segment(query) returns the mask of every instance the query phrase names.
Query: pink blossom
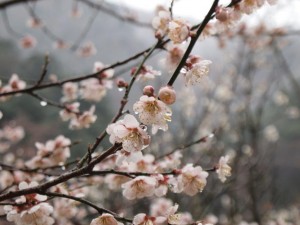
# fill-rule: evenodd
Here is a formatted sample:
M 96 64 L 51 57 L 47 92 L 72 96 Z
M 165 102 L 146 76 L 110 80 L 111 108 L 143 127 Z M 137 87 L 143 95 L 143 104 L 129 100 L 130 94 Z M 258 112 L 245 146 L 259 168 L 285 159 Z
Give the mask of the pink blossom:
M 184 20 L 180 19 L 174 19 L 176 20 L 172 20 L 168 25 L 169 32 L 168 33 L 168 37 L 172 40 L 174 44 L 179 44 L 186 40 L 189 36 L 190 29 L 186 22 Z
M 66 82 L 68 83 L 63 84 L 63 95 L 64 95 L 62 99 L 60 100 L 63 102 L 67 102 L 72 101 L 77 99 L 78 95 L 78 84 L 76 83 L 70 82 Z
M 89 128 L 91 124 L 92 124 L 96 121 L 97 117 L 98 116 L 94 115 L 95 111 L 95 106 L 93 105 L 88 111 L 84 111 L 82 114 L 78 115 L 75 117 L 71 119 L 70 126 L 68 126 L 72 129 L 76 129 Z
M 147 214 L 142 213 L 138 214 L 134 217 L 133 221 L 133 225 L 156 225 L 164 223 L 166 220 L 166 218 L 162 217 L 157 217 L 149 216 L 145 215 Z
M 96 54 L 97 52 L 96 48 L 94 44 L 95 43 L 89 42 L 87 42 L 83 44 L 78 51 L 78 55 L 82 57 L 88 57 Z
M 140 97 L 140 100 L 133 105 L 133 110 L 140 115 L 139 116 L 140 121 L 146 125 L 152 125 L 152 133 L 155 134 L 159 128 L 165 131 L 169 128 L 168 127 L 167 121 L 171 121 L 171 115 L 172 115 L 171 111 L 166 105 L 166 104 L 159 100 L 153 97 L 149 97 L 145 95 L 144 95 Z
M 71 104 L 65 104 L 66 109 L 61 110 L 59 114 L 60 114 L 61 119 L 64 121 L 68 121 L 68 120 L 76 118 L 76 117 L 79 112 L 79 108 L 80 104 L 79 102 L 75 102 Z
M 103 213 L 102 215 L 95 219 L 93 219 L 90 225 L 119 225 L 123 223 L 119 223 L 112 215 L 107 213 Z
M 160 10 L 162 11 L 159 11 L 157 16 L 153 18 L 152 23 L 153 28 L 156 30 L 156 37 L 160 39 L 161 38 L 167 33 L 168 29 L 168 25 L 171 20 L 171 16 L 169 11 L 164 10 Z
M 156 77 L 154 76 L 160 76 L 162 72 L 154 70 L 151 66 L 143 66 L 136 78 L 138 80 L 146 81 L 151 80 L 152 80 Z M 136 68 L 133 68 L 131 72 L 133 74 L 135 74 L 136 70 Z
M 33 36 L 28 35 L 24 36 L 22 39 L 21 37 L 20 44 L 21 47 L 26 49 L 31 48 L 35 46 L 37 42 L 35 38 Z
M 4 209 L 7 215 L 7 220 L 13 222 L 17 225 L 40 224 L 47 225 L 51 225 L 54 223 L 54 219 L 50 215 L 53 211 L 53 207 L 47 203 L 42 201 L 47 200 L 47 196 L 40 195 L 36 194 L 31 194 L 29 195 L 21 196 L 20 198 L 16 199 L 16 203 L 25 203 L 19 206 L 5 205 Z M 35 182 L 28 183 L 22 181 L 19 185 L 19 189 L 22 190 L 27 188 L 34 187 L 39 184 Z
M 86 80 L 85 80 L 80 83 L 80 94 L 81 98 L 82 98 L 89 101 L 93 101 L 97 102 L 102 100 L 102 99 L 106 94 L 107 90 L 106 86 L 103 85 L 99 79 L 95 78 L 90 78 Z
M 19 79 L 18 75 L 16 74 L 12 74 L 11 79 L 10 77 L 9 83 L 8 83 L 12 91 L 15 91 L 25 89 L 26 86 L 26 82 Z
M 155 190 L 155 187 L 157 183 L 155 178 L 143 176 L 138 176 L 130 181 L 123 184 L 122 186 L 123 190 L 123 194 L 127 199 L 132 200 L 137 198 L 139 199 L 140 198 L 149 197 L 153 195 Z
M 220 180 L 223 182 L 225 182 L 227 178 L 227 177 L 231 176 L 231 168 L 228 164 L 229 158 L 228 156 L 222 156 L 219 161 L 219 163 L 217 167 L 217 170 L 216 171 L 218 175 Z
M 37 141 L 36 146 L 38 150 L 37 155 L 30 160 L 26 162 L 26 166 L 30 168 L 42 168 L 51 166 L 58 165 L 65 162 L 70 156 L 70 150 L 69 146 L 71 143 L 70 139 L 66 138 L 62 135 L 59 136 L 55 138 L 57 139 L 47 141 L 46 144 L 43 144 L 38 142 Z
M 109 125 L 106 130 L 107 132 L 110 136 L 110 142 L 113 144 L 117 142 L 118 143 L 122 143 L 123 149 L 128 152 L 141 151 L 144 147 L 144 146 L 149 144 L 149 137 L 147 133 L 140 126 L 140 125 L 133 115 L 126 115 L 123 120 L 120 120 L 115 123 Z
M 205 170 L 204 172 L 200 166 L 195 167 L 191 164 L 187 164 L 181 171 L 181 173 L 178 177 L 177 180 L 178 184 L 178 191 L 180 192 L 182 191 L 187 194 L 191 196 L 192 196 L 198 193 L 198 192 L 202 192 L 207 183 L 206 179 L 208 175 L 208 174 Z
M 209 66 L 212 62 L 209 60 L 200 60 L 200 61 L 192 65 L 190 69 L 186 72 L 185 77 L 186 81 L 186 85 L 192 85 L 196 83 L 200 83 L 203 79 L 203 78 L 207 76 L 209 72 Z

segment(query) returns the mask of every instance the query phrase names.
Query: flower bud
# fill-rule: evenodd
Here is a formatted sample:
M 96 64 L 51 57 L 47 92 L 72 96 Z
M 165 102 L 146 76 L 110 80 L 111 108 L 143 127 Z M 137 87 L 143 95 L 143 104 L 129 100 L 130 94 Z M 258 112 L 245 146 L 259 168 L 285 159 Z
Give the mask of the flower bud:
M 160 100 L 164 102 L 164 103 L 169 105 L 173 104 L 176 100 L 176 93 L 174 89 L 170 86 L 164 86 L 166 87 L 162 87 L 159 91 L 158 96 Z
M 154 90 L 153 86 L 150 85 L 146 85 L 148 86 L 145 86 L 143 90 L 143 94 L 149 96 L 149 97 L 154 96 Z
M 116 83 L 119 89 L 120 88 L 125 88 L 129 85 L 128 84 L 124 79 L 118 78 L 116 81 Z

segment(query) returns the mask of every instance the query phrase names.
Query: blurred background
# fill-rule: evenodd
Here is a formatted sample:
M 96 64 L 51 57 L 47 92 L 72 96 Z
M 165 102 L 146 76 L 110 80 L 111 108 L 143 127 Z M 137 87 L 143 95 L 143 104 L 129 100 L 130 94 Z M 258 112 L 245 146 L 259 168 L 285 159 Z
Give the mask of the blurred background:
M 283 1 L 276 5 L 263 7 L 253 14 L 247 16 L 229 32 L 200 39 L 192 53 L 213 61 L 209 77 L 203 80 L 202 84 L 188 88 L 183 84 L 184 78 L 179 78 L 175 87 L 178 94 L 178 100 L 172 108 L 173 116 L 168 132 L 160 132 L 152 138 L 152 142 L 145 152 L 159 156 L 175 148 L 199 139 L 213 132 L 215 136 L 204 143 L 197 144 L 183 151 L 183 162 L 198 164 L 205 169 L 218 162 L 220 156 L 227 155 L 231 156 L 232 176 L 229 181 L 222 184 L 213 176 L 209 178 L 208 185 L 203 193 L 193 197 L 172 194 L 168 197 L 180 204 L 180 210 L 190 212 L 196 219 L 216 215 L 220 224 L 237 224 L 243 221 L 262 223 L 267 219 L 280 216 L 283 222 L 273 224 L 299 224 L 300 182 L 300 79 L 299 75 L 300 23 L 296 20 L 300 7 L 299 0 Z M 154 32 L 150 24 L 158 4 L 169 8 L 170 1 L 102 1 L 82 0 L 74 1 L 47 0 L 13 5 L 5 8 L 0 8 L 0 78 L 3 84 L 7 82 L 12 74 L 16 73 L 29 84 L 34 84 L 40 75 L 46 53 L 50 59 L 47 80 L 56 75 L 59 80 L 92 73 L 95 61 L 100 61 L 108 65 L 127 58 L 155 43 Z M 60 120 L 59 109 L 49 106 L 42 106 L 38 100 L 26 95 L 18 96 L 0 104 L 3 117 L 0 121 L 2 132 L 0 139 L 0 160 L 14 164 L 18 158 L 29 158 L 36 153 L 34 142 L 44 142 L 61 134 L 80 143 L 72 148 L 72 157 L 77 158 L 85 153 L 87 145 L 93 142 L 98 135 L 107 125 L 118 108 L 122 93 L 113 88 L 101 101 L 96 103 L 98 120 L 90 129 L 70 130 L 67 123 Z M 113 197 L 100 185 L 91 196 L 101 199 L 101 203 L 112 210 L 120 211 L 123 204 L 130 206 L 126 208 L 134 214 L 143 207 L 147 211 L 151 200 L 129 201 L 122 199 L 120 194 L 113 193 Z M 153 56 L 147 64 L 162 72 L 162 76 L 146 83 L 141 82 L 134 88 L 127 108 L 132 112 L 132 105 L 140 96 L 145 85 L 150 84 L 157 89 L 166 83 L 171 75 L 163 60 L 167 54 L 162 51 Z M 184 18 L 192 24 L 197 24 L 205 15 L 212 1 L 196 1 L 180 0 L 174 2 L 174 16 Z M 3 135 L 5 129 L 19 127 L 23 127 L 25 136 L 21 141 L 7 143 L 8 136 Z M 117 68 L 114 74 L 128 81 L 130 77 L 130 69 L 140 61 L 136 61 Z M 58 102 L 62 95 L 61 89 L 56 87 L 38 92 L 43 96 Z M 25 49 L 21 47 L 20 40 L 28 34 L 36 38 L 35 47 Z M 39 19 L 44 26 L 33 28 L 31 24 L 33 18 Z M 83 54 L 87 44 L 94 54 Z M 83 107 L 89 108 L 91 103 L 82 102 Z M 109 146 L 107 139 L 101 148 Z M 225 6 L 230 1 L 221 1 Z M 69 46 L 62 49 L 62 44 Z

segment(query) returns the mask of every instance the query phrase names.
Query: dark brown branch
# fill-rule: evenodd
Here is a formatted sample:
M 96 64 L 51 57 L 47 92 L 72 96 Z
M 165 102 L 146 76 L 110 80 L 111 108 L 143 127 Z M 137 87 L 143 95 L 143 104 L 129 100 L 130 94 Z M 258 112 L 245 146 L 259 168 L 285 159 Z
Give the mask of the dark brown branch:
M 63 183 L 75 177 L 78 177 L 88 173 L 93 170 L 94 166 L 102 161 L 112 154 L 114 154 L 116 150 L 120 147 L 120 144 L 117 144 L 108 149 L 103 153 L 90 162 L 91 163 L 84 167 L 77 169 L 72 170 L 67 172 L 56 178 L 50 181 L 45 182 L 35 187 L 25 189 L 6 193 L 0 195 L 0 202 L 4 200 L 5 200 L 17 197 L 24 195 L 35 193 L 45 192 L 49 188 L 61 183 Z
M 211 19 L 212 17 L 213 19 L 213 15 L 215 12 L 215 10 L 218 5 L 219 0 L 215 0 L 212 5 L 209 11 L 205 17 L 197 31 L 195 36 L 192 37 L 189 45 L 185 53 L 176 69 L 173 74 L 168 83 L 168 86 L 172 86 L 180 73 L 181 70 L 184 66 L 195 44 L 205 27 Z
M 116 213 L 104 208 L 102 208 L 87 200 L 73 196 L 65 194 L 53 192 L 41 192 L 40 194 L 46 195 L 52 197 L 57 197 L 69 199 L 82 203 L 95 209 L 99 214 L 108 213 L 114 216 L 118 221 L 125 222 L 132 222 L 132 220 L 121 217 L 117 214 Z
M 0 4 L 0 9 L 3 9 L 8 7 L 11 6 L 24 3 L 31 2 L 35 2 L 40 1 L 42 0 L 10 0 L 2 2 Z

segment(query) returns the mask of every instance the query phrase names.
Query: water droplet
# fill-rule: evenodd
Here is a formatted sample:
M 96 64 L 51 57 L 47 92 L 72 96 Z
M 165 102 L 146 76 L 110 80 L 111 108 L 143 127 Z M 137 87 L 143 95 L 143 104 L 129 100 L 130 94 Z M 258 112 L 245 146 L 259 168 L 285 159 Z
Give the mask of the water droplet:
M 47 106 L 47 102 L 45 101 L 41 101 L 40 104 L 42 106 Z
M 187 70 L 184 68 L 183 67 L 180 71 L 180 73 L 185 74 L 187 73 Z
M 141 126 L 140 124 L 140 128 L 145 131 L 147 131 L 147 126 L 142 124 Z
M 212 133 L 208 135 L 209 138 L 213 138 L 214 136 L 214 134 Z
M 133 113 L 138 114 L 138 112 L 136 111 Z
M 123 91 L 123 88 L 118 88 L 118 91 L 121 92 Z
M 65 170 L 66 170 L 66 167 L 64 166 L 60 169 Z

